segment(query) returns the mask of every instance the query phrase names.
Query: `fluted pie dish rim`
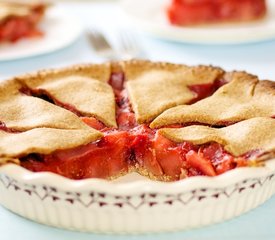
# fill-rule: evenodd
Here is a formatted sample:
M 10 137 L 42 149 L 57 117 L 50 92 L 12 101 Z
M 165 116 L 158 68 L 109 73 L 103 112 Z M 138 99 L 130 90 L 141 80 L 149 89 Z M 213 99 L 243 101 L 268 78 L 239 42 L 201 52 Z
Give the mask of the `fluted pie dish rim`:
M 219 67 L 207 66 L 193 66 L 136 60 L 99 64 L 81 65 L 59 70 L 48 70 L 29 75 L 20 76 L 0 84 L 0 107 L 3 111 L 0 126 L 0 203 L 12 211 L 27 218 L 49 225 L 73 230 L 106 233 L 138 233 L 182 230 L 217 223 L 237 216 L 263 203 L 273 195 L 275 182 L 274 132 L 270 131 L 275 125 L 273 102 L 275 98 L 275 84 L 270 81 L 260 81 L 256 76 L 243 72 L 226 72 Z M 214 103 L 219 101 L 220 107 Z M 134 176 L 131 180 L 126 177 Z

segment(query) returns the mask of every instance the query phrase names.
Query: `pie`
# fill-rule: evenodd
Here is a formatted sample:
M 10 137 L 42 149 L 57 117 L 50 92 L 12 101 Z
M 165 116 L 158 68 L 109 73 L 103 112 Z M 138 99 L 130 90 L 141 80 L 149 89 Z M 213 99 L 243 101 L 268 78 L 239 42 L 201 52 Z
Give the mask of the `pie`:
M 257 77 L 245 72 L 226 72 L 219 67 L 207 66 L 190 66 L 167 63 L 159 63 L 137 60 L 76 66 L 67 69 L 42 71 L 37 73 L 18 77 L 0 83 L 0 164 L 14 163 L 34 172 L 49 171 L 73 179 L 98 178 L 113 179 L 131 172 L 137 172 L 154 180 L 172 181 L 198 175 L 215 176 L 239 167 L 250 166 L 259 166 L 275 156 L 275 81 L 260 81 Z
M 225 23 L 238 22 L 247 22 L 257 20 L 263 18 L 266 14 L 267 10 L 266 1 L 264 0 L 201 0 L 171 0 L 169 5 L 167 9 L 167 15 L 169 20 L 171 24 L 176 25 L 185 26 L 203 24 L 216 23 L 220 23 L 227 22 Z
M 43 17 L 48 4 L 43 3 L 40 1 L 24 1 L 14 0 L 10 1 L 6 0 L 2 0 L 0 3 L 0 42 L 15 42 L 23 38 L 27 38 L 41 36 L 44 34 L 38 29 L 38 25 Z

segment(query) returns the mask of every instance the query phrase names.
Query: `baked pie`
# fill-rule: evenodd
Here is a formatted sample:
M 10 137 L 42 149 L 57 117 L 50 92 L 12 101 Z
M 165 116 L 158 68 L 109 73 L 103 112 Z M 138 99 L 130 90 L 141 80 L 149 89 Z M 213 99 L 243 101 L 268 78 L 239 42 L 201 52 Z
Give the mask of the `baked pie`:
M 0 164 L 14 163 L 35 172 L 48 171 L 73 179 L 98 178 L 113 179 L 134 171 L 155 180 L 171 181 L 199 175 L 215 176 L 236 168 L 246 166 L 257 166 L 274 157 L 275 149 L 275 103 L 275 83 L 270 81 L 260 81 L 257 77 L 244 72 L 226 72 L 220 68 L 211 66 L 190 66 L 166 63 L 155 63 L 147 61 L 132 60 L 121 62 L 77 66 L 65 69 L 44 71 L 35 74 L 22 76 L 0 83 Z
M 11 0 L 13 1 L 2 0 L 0 3 L 0 42 L 15 42 L 19 40 L 19 39 L 33 37 L 41 36 L 44 34 L 38 29 L 38 25 L 43 17 L 48 4 L 44 3 L 40 1 L 27 1 Z
M 170 4 L 167 9 L 167 15 L 169 20 L 171 24 L 183 26 L 214 23 L 220 23 L 227 22 L 225 23 L 238 22 L 245 22 L 257 20 L 263 18 L 266 14 L 267 10 L 266 1 L 264 0 L 241 0 L 243 1 L 235 0 L 171 0 Z

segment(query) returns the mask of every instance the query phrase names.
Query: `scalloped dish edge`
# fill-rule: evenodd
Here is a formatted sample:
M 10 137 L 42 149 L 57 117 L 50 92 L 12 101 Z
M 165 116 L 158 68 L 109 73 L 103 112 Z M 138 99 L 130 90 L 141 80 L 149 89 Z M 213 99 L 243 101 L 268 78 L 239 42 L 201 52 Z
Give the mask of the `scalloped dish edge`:
M 48 172 L 37 172 L 35 173 L 25 169 L 20 166 L 13 164 L 8 164 L 0 167 L 0 174 L 3 174 L 21 183 L 37 185 L 46 185 L 54 187 L 64 191 L 70 190 L 71 191 L 80 191 L 95 190 L 111 194 L 118 194 L 122 195 L 133 194 L 137 194 L 147 192 L 168 193 L 173 194 L 198 188 L 203 188 L 207 187 L 216 188 L 223 188 L 247 179 L 252 179 L 267 176 L 275 172 L 275 159 L 271 159 L 266 162 L 264 166 L 260 167 L 245 167 L 234 169 L 218 176 L 213 177 L 203 176 L 197 176 L 173 182 L 162 182 L 150 180 L 139 180 L 132 182 L 117 183 L 115 182 L 102 179 L 95 179 L 73 180 L 60 176 L 60 175 Z

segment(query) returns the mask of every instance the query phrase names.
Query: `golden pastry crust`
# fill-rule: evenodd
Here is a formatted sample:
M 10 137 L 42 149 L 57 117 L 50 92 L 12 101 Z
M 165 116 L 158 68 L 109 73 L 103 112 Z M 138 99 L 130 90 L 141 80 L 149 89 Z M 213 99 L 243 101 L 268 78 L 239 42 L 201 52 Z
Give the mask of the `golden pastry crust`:
M 37 89 L 44 90 L 48 93 L 55 99 L 64 104 L 68 104 L 78 110 L 82 115 L 87 116 L 92 116 L 96 118 L 104 123 L 108 126 L 112 127 L 116 127 L 115 112 L 115 99 L 113 91 L 111 87 L 106 83 L 97 80 L 93 80 L 89 78 L 84 78 L 76 76 L 69 76 L 71 77 L 63 78 L 57 81 L 49 82 L 40 85 Z
M 203 126 L 195 125 L 187 127 L 181 128 L 168 128 L 160 129 L 159 132 L 166 137 L 176 142 L 188 141 L 193 143 L 199 145 L 211 142 L 215 142 L 219 143 L 224 146 L 225 150 L 234 155 L 235 156 L 239 156 L 248 152 L 252 150 L 261 150 L 265 152 L 275 152 L 275 131 L 271 131 L 275 129 L 275 119 L 269 118 L 253 118 L 235 124 L 227 127 L 221 128 L 212 128 L 207 126 Z
M 98 80 L 104 82 L 108 82 L 111 72 L 111 63 L 105 63 L 103 64 L 82 64 L 69 67 L 60 69 L 54 69 L 42 70 L 35 73 L 30 74 L 26 74 L 13 78 L 17 81 L 28 86 L 32 86 L 35 88 L 42 84 L 44 84 L 48 82 L 52 82 L 57 80 L 73 76 L 82 77 L 88 79 Z
M 19 131 L 24 131 L 32 129 L 42 127 L 62 129 L 85 129 L 90 128 L 80 120 L 81 119 L 71 112 L 67 110 L 50 103 L 38 98 L 24 95 L 22 94 L 18 94 L 14 96 L 7 99 L 0 101 L 0 121 L 5 123 L 6 127 Z
M 34 8 L 43 6 L 46 9 L 50 4 L 48 3 L 36 0 L 31 1 L 27 1 L 11 0 L 13 1 L 5 0 L 1 0 L 0 5 L 0 22 L 10 17 L 15 17 L 13 16 L 19 17 L 23 17 L 27 16 L 31 14 Z
M 16 95 L 18 95 L 19 91 L 22 86 L 21 84 L 14 79 L 8 79 L 10 80 L 2 81 L 0 83 L 0 102 L 5 101 L 8 99 L 12 98 Z
M 3 21 L 7 18 L 11 16 L 17 16 L 21 17 L 24 16 L 28 16 L 31 12 L 31 8 L 28 6 L 20 6 L 12 4 L 5 2 L 0 2 L 0 22 Z
M 204 66 L 190 67 L 182 65 L 159 63 L 154 64 L 154 63 L 146 61 L 132 61 L 123 63 L 123 69 L 125 73 L 126 83 L 126 87 L 128 91 L 133 110 L 135 112 L 136 118 L 139 123 L 148 123 L 165 110 L 178 105 L 188 103 L 197 95 L 189 89 L 188 86 L 196 84 L 201 84 L 212 83 L 217 79 L 222 78 L 224 71 L 219 68 L 208 66 L 210 67 Z
M 31 153 L 37 153 L 44 154 L 51 153 L 58 149 L 68 149 L 82 145 L 100 139 L 104 134 L 91 128 L 84 124 L 80 118 L 70 111 L 39 98 L 22 94 L 20 90 L 29 86 L 28 84 L 36 86 L 43 85 L 60 84 L 59 80 L 65 80 L 70 85 L 69 81 L 73 76 L 77 75 L 86 88 L 90 90 L 87 85 L 103 91 L 107 89 L 104 93 L 105 103 L 108 102 L 104 107 L 98 103 L 98 116 L 101 110 L 108 111 L 104 116 L 110 124 L 117 124 L 114 120 L 115 116 L 114 97 L 109 85 L 106 85 L 110 75 L 110 64 L 103 64 L 101 65 L 84 65 L 58 70 L 53 70 L 41 71 L 35 74 L 30 74 L 17 77 L 0 83 L 0 120 L 4 125 L 10 129 L 18 131 L 27 131 L 19 133 L 9 133 L 4 131 L 0 131 L 0 152 L 1 162 L 8 162 L 4 159 L 22 156 Z M 100 95 L 95 96 L 95 92 L 90 92 L 90 96 L 85 100 L 94 102 Z M 68 94 L 71 99 L 73 94 Z M 98 76 L 98 80 L 94 79 Z M 111 106 L 108 110 L 108 105 Z
M 18 158 L 6 157 L 0 157 L 0 166 L 11 163 L 19 165 L 20 164 L 20 160 Z
M 215 124 L 225 121 L 240 121 L 251 118 L 246 121 L 219 130 L 205 127 L 192 137 L 195 139 L 203 136 L 210 141 L 217 141 L 227 146 L 226 149 L 237 155 L 241 153 L 246 149 L 252 150 L 256 147 L 251 139 L 254 135 L 251 125 L 260 141 L 253 141 L 259 144 L 263 144 L 263 150 L 274 149 L 260 136 L 271 136 L 270 144 L 274 144 L 274 136 L 270 130 L 273 125 L 268 126 L 270 119 L 256 117 L 275 115 L 275 83 L 268 81 L 259 81 L 256 77 L 243 72 L 225 73 L 222 69 L 208 66 L 189 67 L 185 65 L 161 63 L 134 60 L 133 61 L 88 65 L 81 65 L 59 70 L 48 70 L 22 76 L 0 83 L 0 121 L 9 129 L 26 132 L 16 133 L 11 133 L 0 130 L 0 164 L 17 158 L 31 153 L 50 154 L 57 150 L 74 148 L 100 139 L 103 134 L 87 126 L 73 113 L 63 108 L 36 97 L 26 95 L 21 92 L 22 88 L 28 88 L 35 91 L 44 90 L 57 101 L 74 107 L 85 116 L 94 116 L 110 127 L 116 127 L 116 118 L 114 93 L 108 82 L 113 72 L 121 72 L 125 73 L 126 80 L 125 84 L 130 96 L 130 102 L 139 123 L 149 122 L 156 117 L 150 127 L 167 126 L 174 123 L 201 122 Z M 191 85 L 212 83 L 217 79 L 227 79 L 229 83 L 220 88 L 210 97 L 191 105 L 180 105 L 190 102 L 196 95 L 187 87 Z M 236 134 L 232 131 L 232 138 L 224 132 L 234 126 L 242 126 L 243 130 L 237 130 Z M 177 130 L 165 130 L 159 130 L 164 134 L 169 133 L 171 139 L 177 141 L 176 134 Z M 242 131 L 243 142 L 250 141 L 245 144 L 237 144 L 238 134 Z M 193 128 L 202 129 L 201 125 Z M 181 109 L 185 109 L 182 115 Z
M 226 123 L 238 122 L 244 120 L 255 117 L 270 117 L 275 115 L 275 83 L 270 81 L 259 81 L 257 77 L 243 72 L 235 72 L 231 74 L 232 79 L 230 82 L 219 89 L 211 96 L 191 105 L 181 105 L 170 109 L 164 112 L 160 115 L 151 123 L 150 127 L 157 128 L 174 124 L 182 124 L 192 122 L 203 123 L 211 125 L 223 125 Z
M 109 64 L 104 64 L 100 65 L 86 65 L 75 67 L 71 69 L 67 69 L 54 71 L 43 71 L 35 75 L 31 75 L 15 79 L 23 85 L 25 85 L 29 88 L 35 90 L 45 90 L 49 95 L 63 104 L 68 104 L 73 107 L 85 116 L 91 116 L 95 117 L 109 127 L 116 127 L 115 112 L 115 100 L 113 91 L 110 85 L 107 84 L 111 73 L 111 68 Z
M 126 82 L 127 81 L 135 80 L 141 77 L 145 74 L 149 72 L 158 72 L 158 71 L 166 73 L 183 74 L 182 77 L 186 80 L 188 84 L 198 84 L 209 83 L 213 82 L 213 79 L 220 77 L 222 78 L 225 73 L 224 70 L 218 67 L 201 65 L 195 66 L 189 66 L 182 64 L 176 64 L 164 62 L 154 62 L 143 60 L 131 60 L 129 61 L 119 62 L 125 75 Z
M 33 153 L 48 154 L 52 153 L 57 150 L 70 149 L 82 145 L 84 145 L 99 139 L 103 136 L 102 133 L 95 130 L 91 128 L 84 130 L 70 130 L 47 128 L 37 128 L 21 133 L 11 133 L 0 131 L 0 158 L 9 157 L 18 157 Z

